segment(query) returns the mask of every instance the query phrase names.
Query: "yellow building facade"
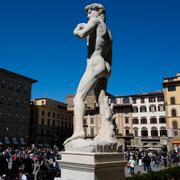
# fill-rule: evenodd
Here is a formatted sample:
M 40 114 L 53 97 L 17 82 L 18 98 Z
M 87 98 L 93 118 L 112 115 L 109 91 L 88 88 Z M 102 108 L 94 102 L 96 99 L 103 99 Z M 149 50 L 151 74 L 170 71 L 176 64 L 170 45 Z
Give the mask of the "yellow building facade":
M 167 122 L 168 134 L 170 139 L 170 143 L 172 143 L 172 145 L 176 147 L 180 147 L 180 73 L 178 73 L 175 75 L 177 76 L 164 78 L 163 83 L 163 89 L 165 101 L 166 115 Z

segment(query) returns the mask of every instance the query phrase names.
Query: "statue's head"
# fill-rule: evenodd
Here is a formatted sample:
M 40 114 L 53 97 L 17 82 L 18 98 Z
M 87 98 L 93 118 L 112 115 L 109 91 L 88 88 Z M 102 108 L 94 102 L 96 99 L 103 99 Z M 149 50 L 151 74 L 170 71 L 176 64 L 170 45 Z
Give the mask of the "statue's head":
M 104 6 L 98 3 L 94 3 L 89 5 L 88 4 L 85 8 L 86 13 L 87 11 L 88 18 L 97 17 L 99 17 L 103 19 L 104 22 L 105 18 L 105 10 Z

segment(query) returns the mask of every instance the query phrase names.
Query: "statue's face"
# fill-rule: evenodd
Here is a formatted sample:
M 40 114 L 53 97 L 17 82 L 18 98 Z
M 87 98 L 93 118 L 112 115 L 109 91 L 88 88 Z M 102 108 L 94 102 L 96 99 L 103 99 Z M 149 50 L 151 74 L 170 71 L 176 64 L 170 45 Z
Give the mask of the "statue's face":
M 89 9 L 87 13 L 88 18 L 90 19 L 94 17 L 97 18 L 99 16 L 99 12 L 95 10 L 91 9 Z

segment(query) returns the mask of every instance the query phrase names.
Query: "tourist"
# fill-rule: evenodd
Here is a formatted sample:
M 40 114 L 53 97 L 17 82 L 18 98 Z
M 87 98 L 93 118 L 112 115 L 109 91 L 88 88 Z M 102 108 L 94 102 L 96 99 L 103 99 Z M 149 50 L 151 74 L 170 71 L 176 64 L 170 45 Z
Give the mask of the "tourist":
M 132 177 L 135 173 L 135 161 L 131 155 L 129 162 L 128 163 L 130 169 L 130 173 Z

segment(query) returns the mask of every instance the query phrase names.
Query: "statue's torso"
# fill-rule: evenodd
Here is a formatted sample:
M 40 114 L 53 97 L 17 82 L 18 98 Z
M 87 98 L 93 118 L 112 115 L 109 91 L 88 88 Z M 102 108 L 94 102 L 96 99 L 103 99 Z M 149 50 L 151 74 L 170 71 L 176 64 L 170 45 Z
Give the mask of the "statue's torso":
M 110 65 L 111 65 L 112 53 L 112 40 L 111 35 L 106 25 L 102 20 L 91 32 L 88 37 L 88 58 L 90 59 L 92 55 L 99 55 Z

